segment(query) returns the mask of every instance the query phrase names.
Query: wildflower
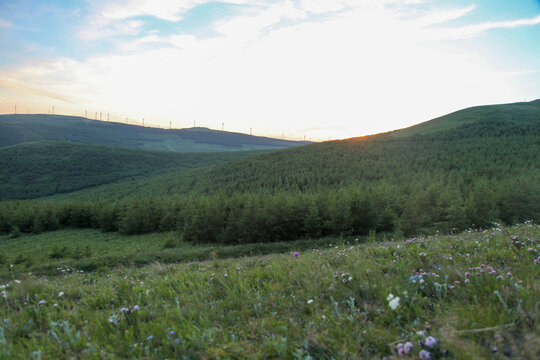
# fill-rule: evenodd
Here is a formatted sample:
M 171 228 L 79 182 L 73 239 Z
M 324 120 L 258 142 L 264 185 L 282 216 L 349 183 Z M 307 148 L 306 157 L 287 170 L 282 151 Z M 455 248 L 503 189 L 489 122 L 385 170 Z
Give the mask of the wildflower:
M 398 354 L 398 356 L 402 356 L 405 352 L 404 351 L 404 347 L 403 343 L 398 343 L 396 347 L 396 350 Z
M 298 258 L 299 254 L 299 252 L 294 252 L 294 257 Z
M 349 276 L 348 281 L 352 281 L 353 279 L 353 277 L 351 276 Z
M 422 337 L 426 336 L 425 335 L 424 331 L 420 331 L 422 330 L 418 331 L 417 330 L 417 335 L 421 336 Z
M 4 289 L 1 293 L 1 296 L 5 299 L 7 299 L 7 294 L 5 290 Z
M 169 332 L 170 335 L 174 335 L 176 333 L 172 330 L 170 331 Z
M 138 311 L 139 310 L 139 306 L 137 305 L 135 305 L 132 310 L 133 311 Z
M 149 341 L 153 339 L 154 337 L 155 336 L 151 335 L 147 337 L 146 340 Z
M 466 276 L 464 277 L 469 277 L 470 275 L 469 271 L 468 273 L 467 271 L 464 275 Z
M 450 285 L 449 289 L 450 288 L 451 289 L 455 289 L 455 286 L 454 285 Z
M 426 359 L 430 359 L 431 357 L 431 353 L 430 355 L 429 351 L 425 350 L 421 350 L 419 353 L 419 358 L 423 360 Z
M 60 297 L 64 296 L 64 292 L 62 291 L 58 293 L 58 297 Z
M 15 279 L 17 280 L 14 280 L 15 283 L 20 284 L 21 282 L 22 281 Z
M 311 300 L 310 298 L 307 302 L 307 304 L 312 304 L 313 302 L 312 298 Z
M 129 312 L 129 309 L 124 307 L 125 308 L 121 308 L 120 311 L 121 312 Z
M 46 302 L 46 300 L 40 300 L 38 303 L 40 306 L 45 304 Z
M 399 305 L 400 299 L 399 297 L 394 297 L 396 298 L 392 298 L 389 302 L 389 306 L 393 309 L 391 310 L 396 310 Z
M 470 283 L 470 280 L 469 279 L 465 279 L 464 282 L 465 283 Z
M 437 339 L 431 336 L 430 336 L 425 339 L 425 344 L 426 346 L 431 348 L 432 347 L 438 342 Z
M 507 272 L 507 276 L 511 277 L 514 275 L 510 272 Z
M 410 342 L 406 342 L 404 345 L 403 349 L 405 354 L 409 354 L 409 353 L 412 349 L 413 348 L 413 344 Z
M 55 303 L 53 305 L 54 308 L 58 307 L 58 305 L 59 304 Z

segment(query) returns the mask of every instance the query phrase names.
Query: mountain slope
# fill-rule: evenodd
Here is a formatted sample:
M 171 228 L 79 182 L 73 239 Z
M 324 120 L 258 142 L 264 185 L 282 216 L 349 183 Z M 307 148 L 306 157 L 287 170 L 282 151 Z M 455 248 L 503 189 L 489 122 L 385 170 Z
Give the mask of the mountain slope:
M 172 195 L 190 193 L 274 192 L 279 191 L 310 192 L 382 181 L 393 184 L 413 182 L 421 175 L 431 177 L 433 181 L 451 176 L 464 182 L 477 178 L 501 179 L 510 175 L 538 176 L 540 160 L 540 101 L 530 103 L 489 106 L 467 109 L 408 129 L 372 136 L 314 144 L 302 147 L 264 153 L 222 165 L 218 165 L 180 174 L 172 174 L 141 181 L 145 183 L 131 192 L 119 185 L 92 190 L 84 194 L 72 194 L 78 198 L 115 198 L 116 193 L 123 197 L 165 193 Z M 517 107 L 520 111 L 511 113 Z
M 403 136 L 390 133 L 267 152 L 222 164 L 166 174 L 135 181 L 103 186 L 55 197 L 52 201 L 0 203 L 0 232 L 40 232 L 66 227 L 91 227 L 131 234 L 175 230 L 185 240 L 196 242 L 217 242 L 230 244 L 279 241 L 326 236 L 359 235 L 380 232 L 394 235 L 442 232 L 453 232 L 460 229 L 489 227 L 495 222 L 511 224 L 528 220 L 540 221 L 540 127 L 537 103 L 530 103 L 529 113 L 507 111 L 505 116 L 497 116 L 490 107 L 484 107 L 475 121 L 468 121 L 469 110 L 433 131 L 436 121 L 428 124 L 431 130 L 418 126 L 413 132 Z M 503 105 L 496 108 L 505 112 L 508 108 Z
M 59 193 L 63 193 L 119 181 L 174 171 L 178 173 L 197 167 L 206 166 L 255 154 L 255 152 L 199 153 L 181 153 L 139 150 L 115 147 L 59 142 L 44 141 L 17 145 L 0 149 L 0 199 L 21 199 L 36 198 Z
M 26 142 L 46 140 L 59 141 L 67 141 L 90 144 L 119 146 L 138 149 L 159 150 L 182 152 L 213 152 L 247 150 L 262 150 L 286 148 L 308 144 L 310 142 L 292 141 L 254 136 L 238 133 L 212 130 L 203 128 L 173 129 L 169 130 L 93 120 L 79 117 L 52 115 L 0 115 L 0 148 Z

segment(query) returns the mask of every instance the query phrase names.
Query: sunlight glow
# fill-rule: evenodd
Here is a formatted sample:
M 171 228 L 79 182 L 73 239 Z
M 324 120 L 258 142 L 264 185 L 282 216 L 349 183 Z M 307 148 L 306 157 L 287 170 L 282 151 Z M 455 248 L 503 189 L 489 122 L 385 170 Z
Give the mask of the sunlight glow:
M 164 127 L 172 120 L 176 127 L 188 127 L 194 123 L 217 129 L 225 121 L 228 130 L 246 132 L 251 128 L 269 135 L 286 133 L 290 136 L 308 136 L 322 139 L 358 136 L 405 127 L 464 107 L 482 104 L 518 101 L 540 95 L 540 86 L 523 83 L 526 78 L 515 74 L 529 71 L 538 80 L 538 69 L 520 65 L 510 68 L 486 55 L 494 42 L 482 42 L 491 30 L 525 28 L 538 30 L 540 15 L 502 21 L 488 21 L 465 25 L 452 23 L 480 10 L 474 3 L 458 7 L 423 8 L 419 2 L 375 1 L 358 2 L 350 1 L 277 1 L 249 6 L 243 1 L 227 1 L 239 7 L 236 13 L 204 25 L 213 29 L 215 36 L 202 37 L 182 31 L 165 33 L 147 27 L 147 16 L 181 24 L 203 0 L 184 1 L 116 1 L 99 3 L 91 10 L 99 16 L 82 24 L 76 38 L 84 47 L 105 38 L 114 44 L 114 49 L 78 58 L 57 56 L 28 59 L 18 64 L 0 67 L 0 113 L 12 112 L 14 103 L 33 112 L 41 112 L 55 104 L 62 113 L 79 115 L 88 110 L 114 113 L 118 117 L 145 118 Z M 10 19 L 1 19 L 0 26 L 9 27 Z

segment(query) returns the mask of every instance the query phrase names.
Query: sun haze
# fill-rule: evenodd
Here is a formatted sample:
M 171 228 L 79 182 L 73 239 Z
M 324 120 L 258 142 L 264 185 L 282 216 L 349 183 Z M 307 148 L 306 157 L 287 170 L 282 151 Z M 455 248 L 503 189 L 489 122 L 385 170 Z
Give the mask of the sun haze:
M 295 0 L 258 1 L 236 0 L 210 1 L 203 0 L 49 1 L 0 2 L 0 113 L 45 113 L 55 111 L 60 114 L 81 115 L 105 119 L 105 113 L 114 121 L 131 119 L 153 125 L 181 127 L 200 126 L 261 135 L 319 139 L 353 137 L 406 127 L 468 106 L 531 100 L 540 96 L 540 2 L 529 0 L 505 2 L 482 0 L 438 1 L 356 0 Z

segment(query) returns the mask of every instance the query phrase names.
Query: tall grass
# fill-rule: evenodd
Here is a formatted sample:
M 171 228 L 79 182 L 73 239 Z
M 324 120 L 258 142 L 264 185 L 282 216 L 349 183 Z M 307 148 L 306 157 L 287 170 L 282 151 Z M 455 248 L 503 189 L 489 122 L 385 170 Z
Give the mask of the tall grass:
M 155 263 L 142 268 L 122 267 L 105 272 L 85 273 L 64 269 L 60 276 L 18 275 L 3 283 L 0 301 L 0 358 L 26 359 L 33 358 L 139 358 L 234 359 L 261 358 L 330 359 L 399 357 L 416 358 L 420 357 L 465 359 L 476 358 L 537 358 L 540 350 L 538 331 L 540 287 L 540 226 L 527 224 L 509 228 L 496 228 L 482 232 L 470 231 L 454 236 L 434 236 L 382 242 L 328 244 L 326 248 L 236 259 L 222 259 L 166 265 Z

